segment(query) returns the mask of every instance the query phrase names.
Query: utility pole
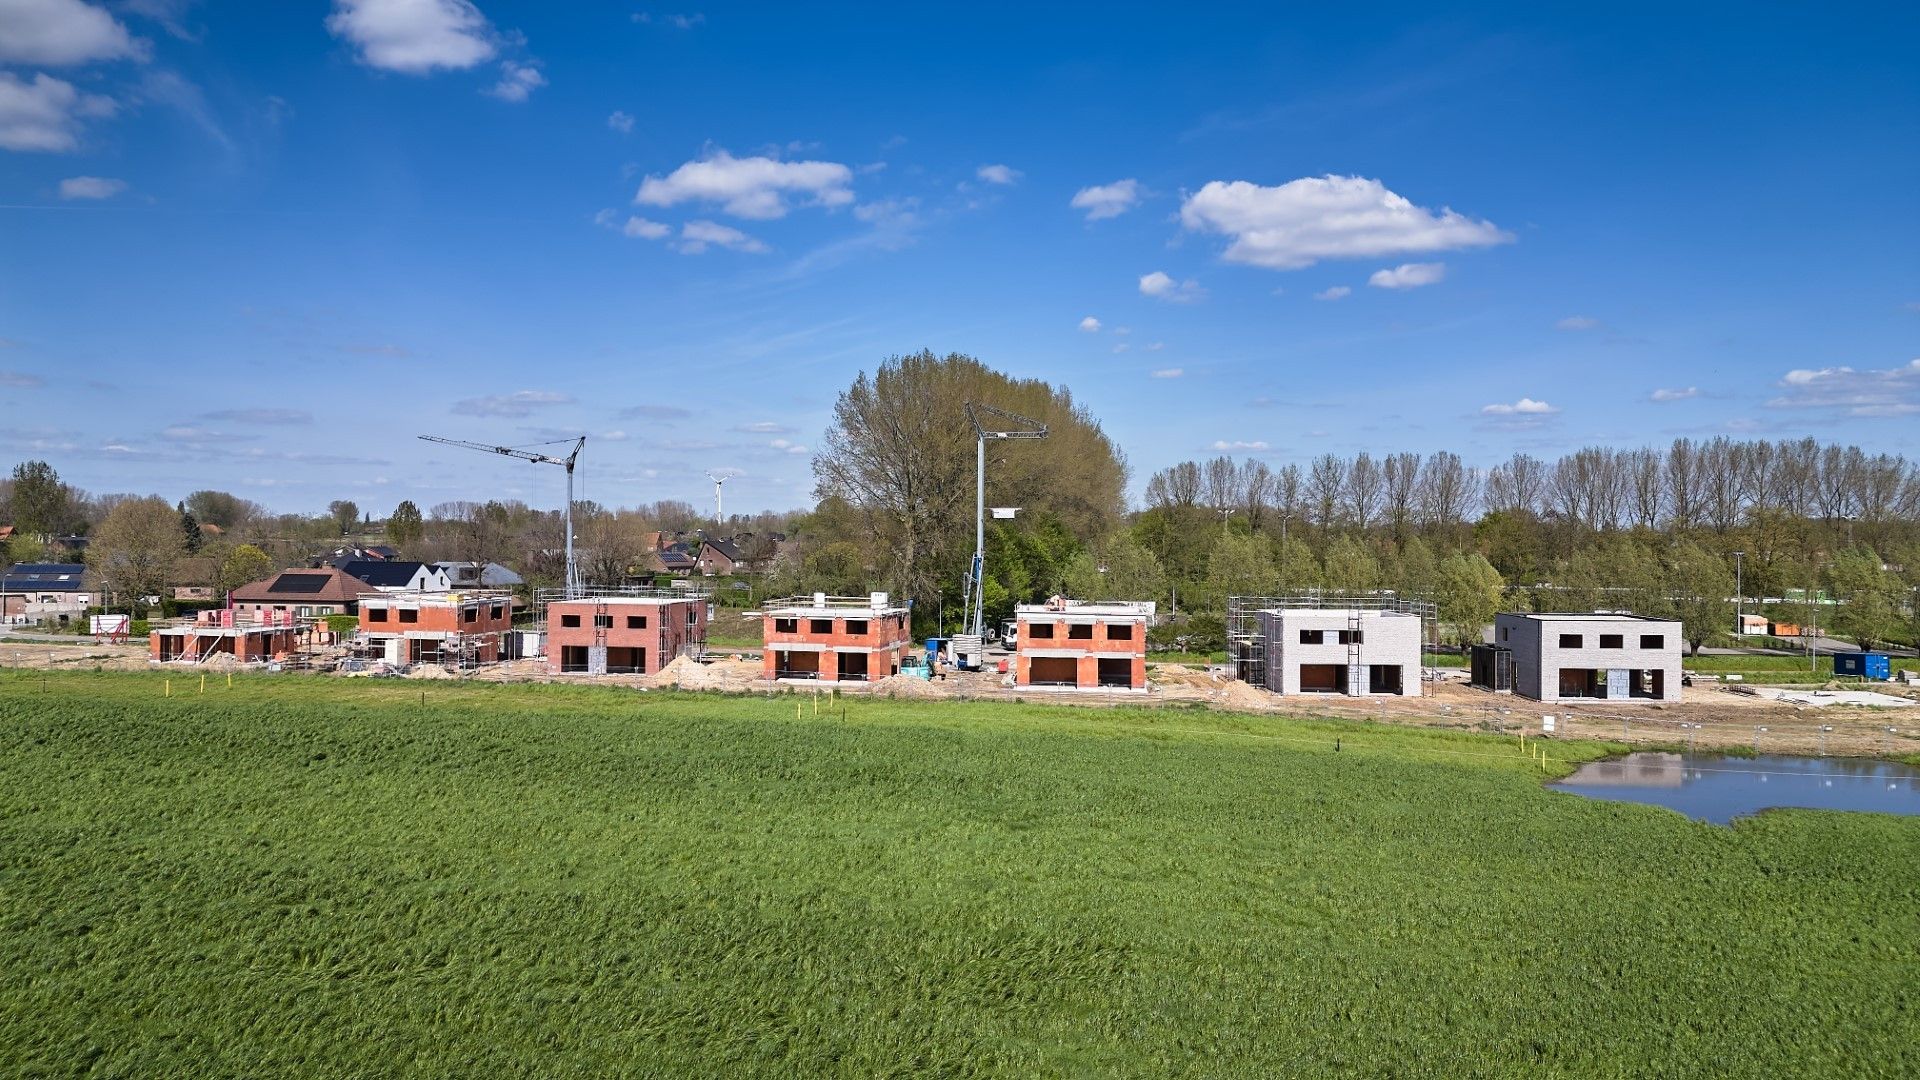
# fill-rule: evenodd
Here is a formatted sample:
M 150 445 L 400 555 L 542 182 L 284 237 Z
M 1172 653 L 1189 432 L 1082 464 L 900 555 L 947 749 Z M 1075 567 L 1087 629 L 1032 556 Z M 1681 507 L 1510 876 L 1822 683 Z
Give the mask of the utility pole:
M 985 445 L 987 440 L 1040 439 L 1047 437 L 1048 429 L 1044 423 L 988 405 L 968 402 L 965 407 L 967 416 L 976 433 L 977 441 L 976 524 L 976 546 L 966 583 L 966 605 L 963 611 L 962 631 L 975 638 L 977 642 L 984 642 L 984 522 L 985 518 L 984 477 L 986 460 Z M 982 422 L 981 413 L 991 414 L 1021 426 L 1003 430 L 988 430 Z
M 1744 636 L 1745 631 L 1744 616 L 1743 573 L 1743 563 L 1744 551 L 1732 551 L 1736 564 L 1736 635 Z
M 583 592 L 575 557 L 573 517 L 575 469 L 586 440 L 584 435 L 575 440 L 572 451 L 563 459 L 519 448 L 497 446 L 430 435 L 420 435 L 421 440 L 498 454 L 530 462 L 558 465 L 565 469 L 567 484 L 567 499 L 563 515 L 565 534 L 565 590 L 568 598 L 574 598 Z

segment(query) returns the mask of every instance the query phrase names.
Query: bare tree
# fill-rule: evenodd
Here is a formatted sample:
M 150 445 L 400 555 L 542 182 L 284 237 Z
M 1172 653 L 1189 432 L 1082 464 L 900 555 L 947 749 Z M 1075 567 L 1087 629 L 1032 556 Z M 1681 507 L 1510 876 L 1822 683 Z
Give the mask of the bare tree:
M 1379 510 L 1383 487 L 1383 477 L 1380 465 L 1364 450 L 1356 456 L 1349 466 L 1346 489 L 1346 504 L 1348 519 L 1363 531 L 1371 526 Z
M 1188 461 L 1156 472 L 1149 480 L 1145 492 L 1147 504 L 1151 507 L 1161 509 L 1189 509 L 1198 503 L 1202 486 L 1201 469 L 1196 463 Z
M 1622 453 L 1621 461 L 1629 487 L 1632 523 L 1638 528 L 1649 529 L 1655 528 L 1661 520 L 1664 506 L 1664 463 L 1659 453 L 1649 448 L 1640 448 Z
M 1547 494 L 1547 467 L 1544 462 L 1525 453 L 1516 453 L 1507 461 L 1490 469 L 1485 482 L 1485 502 L 1488 510 L 1532 514 L 1539 514 L 1544 507 Z
M 1275 481 L 1274 473 L 1264 461 L 1250 458 L 1241 464 L 1237 483 L 1242 509 L 1251 528 L 1257 531 L 1261 529 L 1272 503 Z
M 1475 494 L 1481 485 L 1473 471 L 1464 466 L 1458 454 L 1442 451 L 1429 455 L 1421 469 L 1417 490 L 1417 504 L 1421 523 L 1428 528 L 1450 528 L 1462 523 L 1472 511 Z
M 1209 460 L 1203 467 L 1203 488 L 1206 505 L 1218 515 L 1236 507 L 1239 502 L 1239 472 L 1233 460 L 1225 455 Z
M 1315 511 L 1315 523 L 1323 528 L 1331 528 L 1336 522 L 1341 500 L 1346 487 L 1347 462 L 1329 452 L 1320 456 L 1311 463 L 1307 486 Z
M 1404 540 L 1415 518 L 1416 510 L 1416 494 L 1420 477 L 1420 457 L 1410 451 L 1388 455 L 1381 464 L 1385 520 L 1396 540 Z

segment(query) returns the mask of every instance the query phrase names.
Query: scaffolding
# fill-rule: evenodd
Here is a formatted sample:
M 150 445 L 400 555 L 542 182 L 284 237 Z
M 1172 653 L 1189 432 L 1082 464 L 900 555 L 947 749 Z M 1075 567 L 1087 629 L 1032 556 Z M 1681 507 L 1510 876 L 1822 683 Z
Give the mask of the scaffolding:
M 592 604 L 594 619 L 594 647 L 605 648 L 607 644 L 606 621 L 610 618 L 609 601 L 644 600 L 699 602 L 707 605 L 707 619 L 689 623 L 683 627 L 685 639 L 675 654 L 700 660 L 705 654 L 708 624 L 716 613 L 713 592 L 703 588 L 678 588 L 651 586 L 612 586 L 588 585 L 575 590 L 560 588 L 539 588 L 533 592 L 534 628 L 544 642 L 549 639 L 548 611 L 551 604 L 566 601 Z
M 1228 596 L 1226 627 L 1228 654 L 1236 678 L 1253 686 L 1266 686 L 1266 639 L 1259 615 L 1262 610 L 1289 609 L 1323 609 L 1349 612 L 1348 663 L 1350 686 L 1360 665 L 1359 651 L 1361 611 L 1383 611 L 1417 615 L 1422 619 L 1422 648 L 1432 645 L 1437 628 L 1437 607 L 1432 601 L 1408 597 L 1391 591 L 1341 593 L 1315 590 L 1296 594 L 1277 596 Z

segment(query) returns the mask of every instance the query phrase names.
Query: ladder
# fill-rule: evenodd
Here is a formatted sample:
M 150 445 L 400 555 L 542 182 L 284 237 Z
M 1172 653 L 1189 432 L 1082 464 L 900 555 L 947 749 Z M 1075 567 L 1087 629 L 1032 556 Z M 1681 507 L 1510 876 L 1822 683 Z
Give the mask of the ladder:
M 1361 696 L 1365 694 L 1367 685 L 1364 676 L 1364 667 L 1362 663 L 1362 611 L 1356 607 L 1349 610 L 1347 638 L 1348 696 Z

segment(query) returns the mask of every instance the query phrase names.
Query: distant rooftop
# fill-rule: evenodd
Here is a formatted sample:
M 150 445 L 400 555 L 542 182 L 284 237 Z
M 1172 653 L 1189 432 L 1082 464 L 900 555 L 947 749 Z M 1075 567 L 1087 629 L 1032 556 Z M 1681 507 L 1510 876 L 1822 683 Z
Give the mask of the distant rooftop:
M 1648 622 L 1676 622 L 1680 620 L 1672 618 L 1638 615 L 1634 613 L 1583 612 L 1563 613 L 1531 613 L 1509 612 L 1503 614 L 1508 617 L 1529 619 L 1539 621 L 1567 622 L 1571 621 L 1594 622 L 1641 621 Z

